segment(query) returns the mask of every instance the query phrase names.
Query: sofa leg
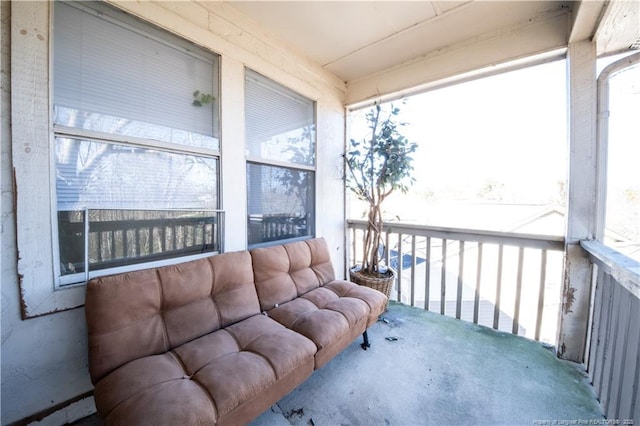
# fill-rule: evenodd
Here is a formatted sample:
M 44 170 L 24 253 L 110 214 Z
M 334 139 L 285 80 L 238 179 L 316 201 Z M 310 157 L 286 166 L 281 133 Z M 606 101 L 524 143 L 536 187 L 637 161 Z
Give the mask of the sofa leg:
M 371 346 L 368 337 L 367 330 L 365 330 L 363 334 L 363 342 L 361 345 L 362 349 L 365 350 Z

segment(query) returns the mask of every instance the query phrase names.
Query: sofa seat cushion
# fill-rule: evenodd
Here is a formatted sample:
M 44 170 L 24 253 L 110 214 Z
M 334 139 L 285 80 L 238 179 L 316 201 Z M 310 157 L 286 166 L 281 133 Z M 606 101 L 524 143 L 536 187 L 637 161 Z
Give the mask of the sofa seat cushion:
M 386 308 L 387 298 L 383 293 L 373 289 L 355 284 L 351 282 L 343 280 L 334 280 L 324 285 L 323 287 L 331 290 L 341 297 L 355 298 L 364 301 L 367 305 L 369 309 L 368 313 L 367 328 L 376 322 L 379 316 L 383 313 Z
M 279 380 L 289 378 L 293 375 L 305 378 L 313 372 L 315 346 L 310 340 L 286 328 L 264 315 L 257 315 L 184 344 L 167 353 L 145 357 L 130 362 L 117 369 L 96 384 L 95 397 L 98 409 L 110 424 L 198 424 L 196 420 L 211 419 L 211 424 L 230 413 L 244 402 L 261 396 Z
M 94 396 L 96 407 L 107 425 L 182 424 L 202 424 L 200 419 L 211 419 L 211 424 L 214 424 L 218 414 L 211 398 L 201 385 L 187 376 L 179 360 L 171 352 L 160 355 L 153 355 L 137 359 L 122 366 L 106 376 L 95 385 Z
M 365 331 L 370 308 L 364 301 L 357 298 L 342 297 L 330 288 L 319 287 L 291 301 L 276 307 L 268 312 L 269 316 L 290 329 L 305 336 L 314 342 L 318 351 L 316 355 L 316 368 L 320 368 L 326 361 L 334 356 L 351 342 L 357 336 Z

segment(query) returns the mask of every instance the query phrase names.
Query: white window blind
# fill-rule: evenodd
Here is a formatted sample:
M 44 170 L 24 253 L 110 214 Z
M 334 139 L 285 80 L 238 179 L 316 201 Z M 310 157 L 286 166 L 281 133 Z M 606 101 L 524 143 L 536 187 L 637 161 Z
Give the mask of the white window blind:
M 251 70 L 246 70 L 246 142 L 250 157 L 270 160 L 281 161 L 310 166 L 315 165 L 315 130 L 314 103 L 283 86 L 278 84 Z
M 143 33 L 127 21 L 135 21 L 130 17 L 109 8 L 99 12 L 55 1 L 53 57 L 54 61 L 54 122 L 59 125 L 158 140 L 219 150 L 215 117 L 217 102 L 207 103 L 201 106 L 193 106 L 194 92 L 214 96 L 217 91 L 217 57 L 192 45 L 156 36 L 154 31 Z M 110 15 L 117 15 L 117 21 Z

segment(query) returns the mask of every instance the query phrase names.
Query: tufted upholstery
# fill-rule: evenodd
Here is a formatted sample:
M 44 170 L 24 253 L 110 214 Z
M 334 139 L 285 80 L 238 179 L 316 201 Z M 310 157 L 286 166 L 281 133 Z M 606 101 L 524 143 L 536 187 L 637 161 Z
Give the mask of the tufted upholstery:
M 90 365 L 90 373 L 94 382 L 109 372 L 129 361 L 145 356 L 163 353 L 181 344 L 217 330 L 224 326 L 260 313 L 258 301 L 253 282 L 251 260 L 247 252 L 236 252 L 166 267 L 145 270 L 95 279 L 88 284 L 85 306 L 89 331 L 89 354 L 101 354 Z
M 202 424 L 231 423 L 248 421 L 295 387 L 313 372 L 315 345 L 307 339 L 260 314 L 249 253 L 245 251 L 225 254 L 177 265 L 100 278 L 91 281 L 87 286 L 86 311 L 89 334 L 89 361 L 91 377 L 94 383 L 96 407 L 108 424 Z
M 326 242 L 322 238 L 264 249 L 227 253 L 175 265 L 92 279 L 87 286 L 85 309 L 88 331 L 90 376 L 95 386 L 94 397 L 97 409 L 107 425 L 246 424 L 304 381 L 317 368 L 322 366 L 366 329 L 384 309 L 387 297 L 376 291 L 335 279 Z
M 251 253 L 254 269 L 255 283 L 262 310 L 267 311 L 269 317 L 312 340 L 317 346 L 315 369 L 319 368 L 341 351 L 378 318 L 385 308 L 386 298 L 382 293 L 344 280 L 336 280 L 326 242 L 322 237 L 316 239 L 276 246 L 254 249 Z
M 200 424 L 203 418 L 210 424 L 224 423 L 227 416 L 238 417 L 233 411 L 246 401 L 254 401 L 245 417 L 248 421 L 272 405 L 275 393 L 278 399 L 299 384 L 312 373 L 315 348 L 311 342 L 262 315 L 255 315 L 246 320 L 201 337 L 162 354 L 139 358 L 124 365 L 97 383 L 94 391 L 97 410 L 111 424 L 133 425 L 138 424 Z M 274 383 L 286 389 L 283 393 L 273 392 Z

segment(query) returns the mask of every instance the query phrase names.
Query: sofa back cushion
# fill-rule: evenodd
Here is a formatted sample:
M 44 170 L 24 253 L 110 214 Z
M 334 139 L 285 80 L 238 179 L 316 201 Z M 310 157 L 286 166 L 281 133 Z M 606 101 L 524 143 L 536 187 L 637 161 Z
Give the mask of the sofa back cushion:
M 221 254 L 211 257 L 169 266 L 144 270 L 92 279 L 87 286 L 85 309 L 88 328 L 89 348 L 89 369 L 93 383 L 125 363 L 146 356 L 163 353 L 186 342 L 247 318 L 260 312 L 259 305 L 253 279 L 250 254 L 246 251 Z
M 285 303 L 335 279 L 335 275 L 326 241 L 322 237 L 314 239 L 275 246 L 253 249 L 251 253 L 253 264 L 255 282 L 261 309 L 266 312 L 279 304 Z

